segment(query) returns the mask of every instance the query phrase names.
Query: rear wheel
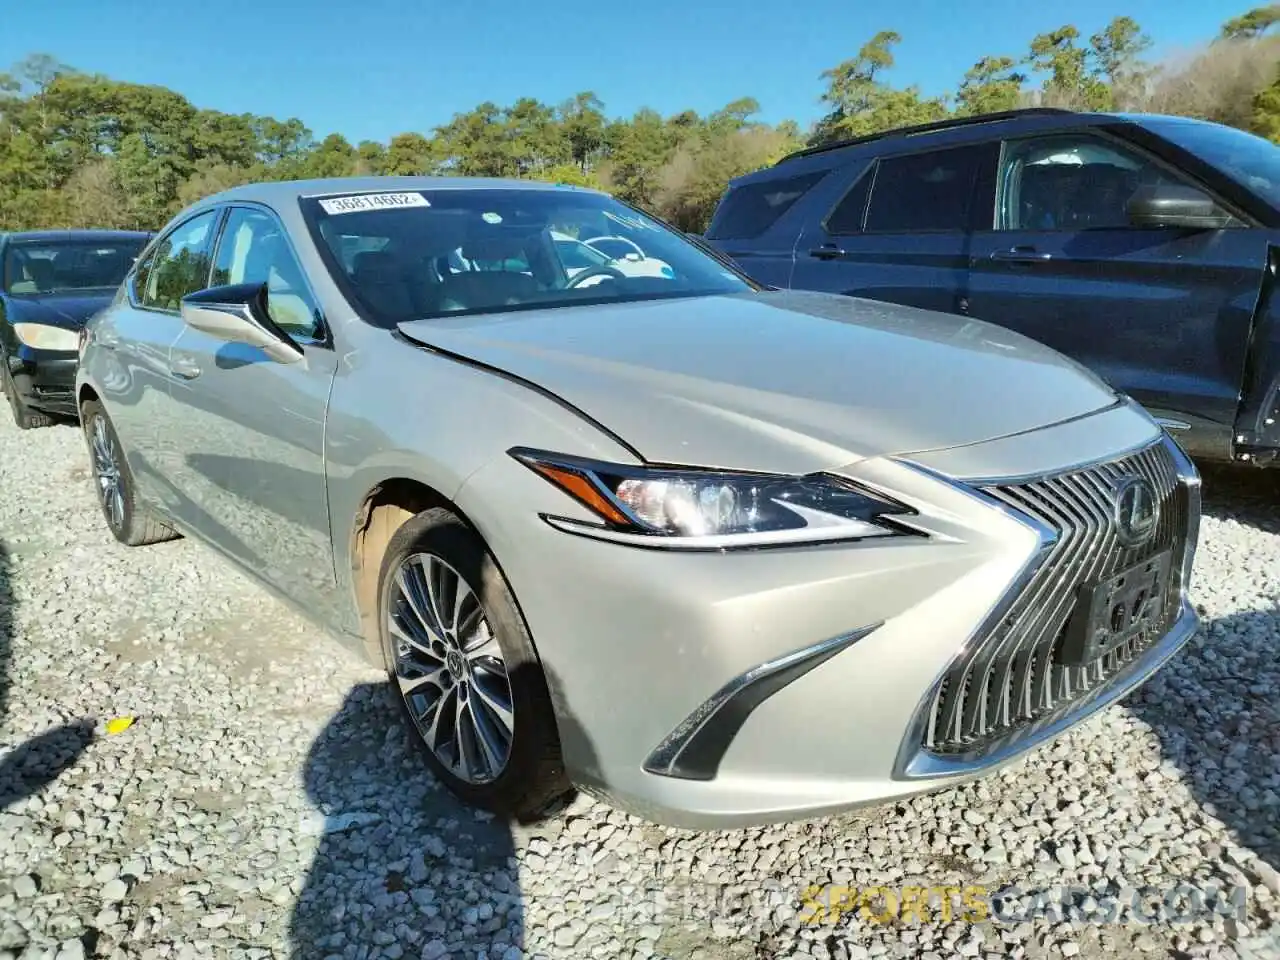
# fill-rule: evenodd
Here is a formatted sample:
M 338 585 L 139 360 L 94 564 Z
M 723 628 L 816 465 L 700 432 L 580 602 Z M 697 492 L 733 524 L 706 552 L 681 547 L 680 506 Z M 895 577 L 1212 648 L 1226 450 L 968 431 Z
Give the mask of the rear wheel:
M 20 397 L 9 369 L 7 359 L 0 356 L 0 381 L 15 423 L 19 428 L 24 430 L 50 426 L 56 422 L 52 416 L 29 407 Z
M 477 534 L 448 510 L 434 508 L 414 517 L 395 534 L 385 554 L 380 574 L 379 607 L 383 652 L 390 680 L 407 721 L 436 776 L 460 799 L 496 813 L 529 820 L 543 814 L 571 789 L 564 770 L 550 696 L 529 635 L 506 580 Z
M 129 546 L 138 546 L 174 539 L 179 535 L 170 527 L 161 521 L 137 498 L 134 480 L 114 429 L 100 403 L 96 401 L 86 401 L 81 408 L 81 419 L 89 450 L 92 474 L 100 505 L 109 528 L 117 540 Z

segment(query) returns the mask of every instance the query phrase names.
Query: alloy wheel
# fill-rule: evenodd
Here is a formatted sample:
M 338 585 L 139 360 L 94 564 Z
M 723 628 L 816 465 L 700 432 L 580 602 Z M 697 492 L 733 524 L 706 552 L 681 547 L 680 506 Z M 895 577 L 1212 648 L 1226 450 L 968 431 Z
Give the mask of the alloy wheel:
M 104 417 L 98 415 L 93 418 L 90 430 L 90 447 L 100 500 L 106 515 L 113 528 L 120 529 L 124 522 L 124 502 L 123 479 L 118 460 L 118 450 L 108 430 Z
M 389 628 L 395 655 L 394 670 L 398 687 L 420 736 L 439 761 L 454 775 L 471 785 L 493 782 L 506 767 L 514 735 L 513 704 L 507 664 L 474 590 L 452 566 L 430 552 L 409 555 L 396 570 L 389 603 Z

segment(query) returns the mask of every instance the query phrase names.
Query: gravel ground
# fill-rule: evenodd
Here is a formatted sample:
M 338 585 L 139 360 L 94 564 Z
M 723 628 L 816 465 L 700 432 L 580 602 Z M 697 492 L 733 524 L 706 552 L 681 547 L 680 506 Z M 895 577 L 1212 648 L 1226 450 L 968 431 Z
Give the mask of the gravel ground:
M 374 670 L 261 592 L 211 553 L 185 540 L 131 551 L 112 542 L 95 508 L 79 433 L 68 426 L 22 434 L 0 422 L 0 671 L 0 822 L 0 958 L 161 957 L 402 958 L 627 957 L 718 958 L 1280 956 L 1280 722 L 1277 712 L 1280 575 L 1280 475 L 1211 473 L 1196 590 L 1208 627 L 1169 668 L 1137 694 L 1013 768 L 983 782 L 852 816 L 802 825 L 701 835 L 654 827 L 583 799 L 547 823 L 516 829 L 456 806 L 422 769 Z M 813 888 L 909 885 L 1010 890 L 998 917 L 933 913 L 877 922 L 873 910 L 818 914 Z M 109 733 L 105 721 L 126 714 L 138 719 L 124 731 Z M 1116 910 L 1146 890 L 1137 910 Z

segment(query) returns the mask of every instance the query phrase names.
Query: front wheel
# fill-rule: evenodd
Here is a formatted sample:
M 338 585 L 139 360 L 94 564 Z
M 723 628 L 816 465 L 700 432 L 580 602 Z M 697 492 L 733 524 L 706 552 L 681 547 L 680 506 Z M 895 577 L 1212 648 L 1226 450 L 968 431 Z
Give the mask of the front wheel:
M 476 533 L 446 509 L 430 509 L 411 519 L 392 538 L 381 566 L 379 621 L 388 676 L 409 725 L 437 777 L 461 800 L 491 811 L 525 820 L 540 816 L 571 788 L 565 774 L 550 696 L 529 635 L 506 580 Z
M 100 505 L 109 528 L 117 540 L 129 546 L 138 546 L 174 539 L 179 536 L 173 529 L 154 516 L 138 498 L 133 477 L 113 426 L 99 401 L 86 401 L 81 408 L 81 419 L 90 455 L 92 474 Z

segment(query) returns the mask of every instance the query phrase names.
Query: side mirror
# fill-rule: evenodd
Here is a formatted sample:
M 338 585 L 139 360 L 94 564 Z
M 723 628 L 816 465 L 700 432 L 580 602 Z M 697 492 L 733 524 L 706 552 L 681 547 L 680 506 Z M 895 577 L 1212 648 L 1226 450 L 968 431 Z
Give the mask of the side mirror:
M 1229 226 L 1233 218 L 1209 196 L 1197 188 L 1180 184 L 1164 184 L 1140 187 L 1129 200 L 1126 211 L 1130 221 L 1134 226 L 1144 228 L 1177 228 L 1201 230 L 1220 229 Z
M 192 293 L 182 298 L 180 311 L 183 321 L 191 327 L 223 340 L 259 347 L 275 362 L 293 363 L 305 356 L 297 343 L 271 319 L 268 310 L 268 292 L 265 282 L 214 287 Z

